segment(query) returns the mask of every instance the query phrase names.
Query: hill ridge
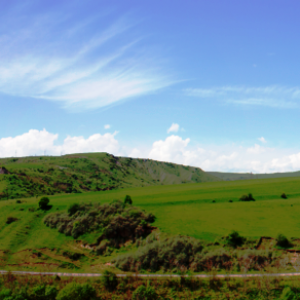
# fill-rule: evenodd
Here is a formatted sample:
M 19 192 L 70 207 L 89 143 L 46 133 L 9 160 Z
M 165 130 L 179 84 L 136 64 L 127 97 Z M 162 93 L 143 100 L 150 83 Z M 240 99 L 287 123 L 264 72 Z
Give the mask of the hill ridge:
M 70 154 L 62 156 L 35 156 L 15 158 L 6 158 L 0 159 L 0 199 L 14 199 L 30 197 L 39 195 L 51 195 L 59 193 L 79 193 L 91 191 L 101 191 L 121 188 L 188 183 L 215 181 L 221 181 L 217 177 L 208 174 L 199 168 L 148 159 L 144 159 L 116 156 L 106 153 L 80 153 L 78 154 Z

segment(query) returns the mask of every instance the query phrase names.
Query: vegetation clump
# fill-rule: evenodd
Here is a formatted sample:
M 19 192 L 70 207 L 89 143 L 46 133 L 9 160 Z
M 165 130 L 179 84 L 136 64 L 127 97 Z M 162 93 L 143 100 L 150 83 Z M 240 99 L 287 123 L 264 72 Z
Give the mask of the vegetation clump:
M 113 291 L 117 288 L 118 282 L 118 280 L 116 274 L 107 270 L 106 269 L 103 273 L 102 278 L 102 282 L 105 288 L 109 291 Z
M 84 283 L 82 284 L 75 282 L 71 282 L 62 289 L 61 289 L 56 298 L 58 300 L 82 300 L 95 299 L 97 294 L 95 288 L 88 283 Z
M 94 232 L 99 234 L 95 247 L 95 249 L 99 254 L 103 254 L 107 249 L 110 246 L 118 248 L 127 241 L 142 237 L 149 235 L 154 228 L 150 224 L 155 221 L 155 217 L 152 213 L 148 213 L 136 207 L 129 205 L 125 205 L 121 200 L 115 200 L 110 203 L 106 203 L 101 205 L 97 204 L 81 204 L 71 205 L 67 213 L 65 212 L 57 212 L 50 214 L 44 219 L 44 223 L 51 228 L 57 228 L 59 232 L 63 233 L 68 236 L 72 236 L 76 239 L 84 234 Z
M 48 209 L 48 205 L 50 201 L 48 197 L 42 197 L 39 202 L 39 208 L 43 210 L 47 210 Z
M 288 248 L 292 246 L 292 244 L 288 239 L 287 237 L 282 234 L 279 234 L 277 237 L 276 241 L 277 241 L 276 245 L 282 248 Z
M 255 201 L 255 199 L 254 199 L 252 194 L 250 193 L 247 195 L 243 195 L 238 199 L 241 201 Z
M 181 236 L 177 236 L 161 241 L 155 241 L 142 247 L 140 247 L 136 253 L 131 253 L 120 256 L 116 259 L 116 266 L 124 271 L 149 270 L 155 272 L 162 268 L 166 270 L 175 270 L 179 271 L 183 269 L 189 269 L 193 263 L 197 261 L 196 255 L 202 251 L 203 247 L 202 243 L 198 240 L 193 238 Z
M 282 193 L 281 196 L 281 198 L 286 199 L 287 199 L 287 195 L 284 193 Z
M 227 245 L 231 246 L 235 248 L 239 246 L 242 246 L 243 244 L 246 240 L 246 238 L 242 237 L 238 232 L 233 230 L 226 238 L 226 241 Z
M 150 300 L 154 300 L 158 299 L 158 295 L 155 290 L 154 288 L 149 285 L 146 287 L 143 285 L 141 285 L 133 292 L 132 297 L 133 300 L 143 300 L 145 299 Z
M 124 203 L 127 204 L 133 205 L 132 204 L 132 198 L 128 195 L 127 194 L 124 200 Z
M 9 216 L 8 218 L 7 216 L 6 224 L 10 224 L 18 220 L 17 218 Z

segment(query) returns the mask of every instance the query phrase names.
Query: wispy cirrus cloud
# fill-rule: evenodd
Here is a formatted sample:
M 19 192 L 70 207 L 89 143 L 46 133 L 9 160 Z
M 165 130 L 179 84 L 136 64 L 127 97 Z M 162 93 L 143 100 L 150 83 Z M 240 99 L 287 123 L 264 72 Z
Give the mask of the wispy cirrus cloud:
M 125 18 L 114 21 L 109 20 L 103 20 L 103 16 L 96 16 L 92 21 L 82 20 L 78 23 L 78 18 L 74 21 L 63 14 L 55 12 L 34 14 L 22 9 L 12 11 L 10 18 L 17 22 L 11 27 L 0 21 L 0 92 L 10 95 L 35 98 L 61 102 L 67 109 L 92 109 L 114 104 L 123 100 L 155 91 L 171 84 L 172 80 L 164 71 L 161 65 L 161 61 L 147 49 L 140 46 L 139 40 L 140 36 L 131 33 L 134 24 Z
M 300 88 L 296 87 L 291 87 L 291 88 L 280 86 L 252 87 L 232 86 L 225 86 L 221 87 L 217 87 L 205 89 L 206 88 L 193 88 L 185 89 L 184 92 L 187 96 L 208 99 L 215 99 L 229 104 L 255 106 L 263 106 L 277 108 L 300 108 Z

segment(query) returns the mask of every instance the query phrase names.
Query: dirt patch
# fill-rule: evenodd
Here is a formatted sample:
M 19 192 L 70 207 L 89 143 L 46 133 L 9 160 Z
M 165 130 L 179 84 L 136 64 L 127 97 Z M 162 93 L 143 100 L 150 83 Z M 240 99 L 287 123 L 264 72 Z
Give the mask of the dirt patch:
M 4 167 L 0 167 L 0 174 L 9 174 L 9 171 Z
M 261 237 L 256 247 L 255 248 L 259 250 L 267 250 L 274 249 L 274 248 L 276 244 L 276 240 L 274 238 L 270 237 Z
M 34 263 L 28 262 L 24 263 L 18 264 L 7 264 L 7 266 L 54 266 L 56 267 L 60 265 L 58 264 L 52 263 L 38 262 Z
M 80 247 L 84 249 L 93 250 L 95 250 L 95 247 L 91 247 L 90 245 L 86 244 L 85 245 L 82 243 L 78 245 L 80 246 Z

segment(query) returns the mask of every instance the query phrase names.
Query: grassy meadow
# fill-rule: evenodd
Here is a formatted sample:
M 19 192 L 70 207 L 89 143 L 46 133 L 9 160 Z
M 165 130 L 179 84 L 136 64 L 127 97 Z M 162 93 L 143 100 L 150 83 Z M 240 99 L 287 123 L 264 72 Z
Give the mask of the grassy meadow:
M 38 199 L 34 198 L 21 199 L 22 204 L 17 204 L 15 200 L 5 200 L 0 202 L 0 248 L 15 251 L 29 248 L 58 247 L 73 239 L 60 234 L 56 230 L 48 228 L 43 224 L 43 219 L 46 214 L 56 211 L 66 210 L 71 203 L 78 202 L 98 202 L 102 203 L 109 202 L 115 199 L 123 199 L 128 193 L 132 198 L 135 205 L 154 213 L 158 220 L 153 224 L 163 232 L 174 235 L 179 234 L 186 235 L 209 241 L 213 241 L 218 237 L 226 235 L 232 229 L 239 231 L 244 236 L 250 237 L 271 236 L 275 237 L 279 233 L 283 233 L 289 237 L 300 237 L 300 178 L 284 178 L 282 179 L 270 179 L 243 181 L 186 184 L 166 186 L 157 186 L 75 194 L 64 194 L 49 196 L 52 209 L 46 212 L 38 211 L 30 212 L 29 208 L 38 206 Z M 255 202 L 244 202 L 238 201 L 239 197 L 251 192 L 256 200 Z M 16 217 L 20 220 L 8 225 L 4 222 L 8 216 Z M 288 195 L 288 199 L 281 199 L 280 195 L 284 192 Z M 229 202 L 230 198 L 233 202 Z

